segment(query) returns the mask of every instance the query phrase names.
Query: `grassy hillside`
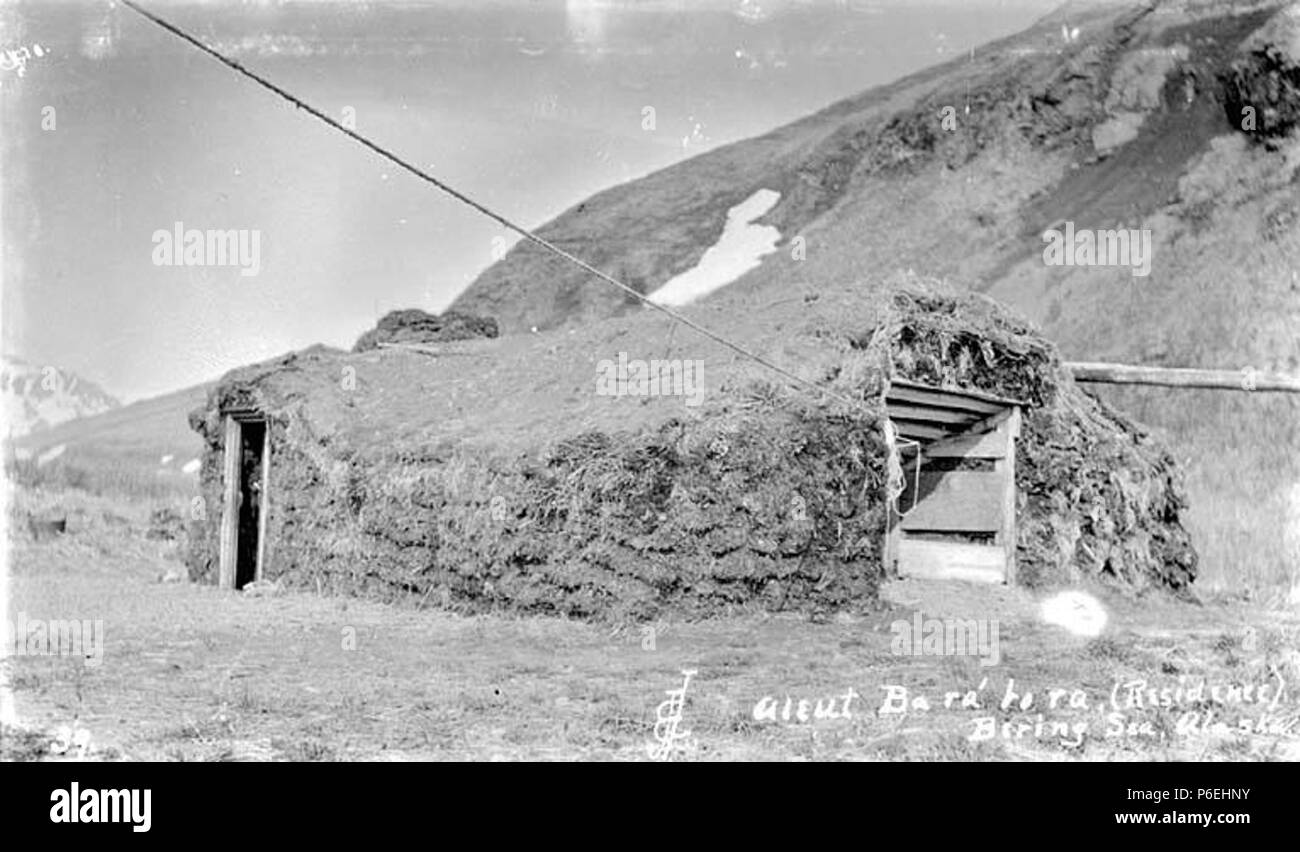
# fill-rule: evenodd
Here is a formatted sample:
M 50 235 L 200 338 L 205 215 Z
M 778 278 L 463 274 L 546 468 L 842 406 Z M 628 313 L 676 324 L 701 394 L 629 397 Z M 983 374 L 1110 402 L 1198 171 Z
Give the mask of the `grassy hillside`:
M 763 187 L 782 193 L 778 205 L 758 222 L 779 228 L 783 242 L 758 268 L 693 307 L 696 317 L 729 327 L 766 321 L 774 305 L 797 316 L 802 305 L 866 299 L 881 276 L 910 268 L 992 296 L 1029 316 L 1070 358 L 1178 366 L 1300 371 L 1300 147 L 1291 131 L 1300 102 L 1296 3 L 1159 2 L 1075 7 L 1051 14 L 1027 31 L 958 60 L 845 101 L 757 139 L 732 145 L 594 196 L 540 229 L 542 234 L 647 293 L 695 264 L 722 231 L 727 209 Z M 1300 399 L 1293 397 L 1129 390 L 1100 393 L 1167 434 L 1190 474 L 1194 533 L 1211 586 L 1266 589 L 1300 585 Z M 506 333 L 641 313 L 634 300 L 523 243 L 475 281 L 454 307 L 496 316 Z M 1150 275 L 1138 277 L 1127 267 L 1048 267 L 1041 232 L 1067 221 L 1082 228 L 1150 229 L 1153 251 Z M 1255 121 L 1246 129 L 1245 106 L 1255 109 Z M 1078 37 L 1062 37 L 1066 22 Z
M 203 441 L 188 426 L 188 413 L 203 403 L 210 386 L 205 384 L 127 405 L 99 415 L 72 420 L 14 441 L 6 460 L 11 474 L 20 484 L 78 488 L 98 493 L 134 495 L 154 498 L 175 497 L 196 493 L 197 473 L 185 473 L 182 468 L 201 454 Z M 47 462 L 39 463 L 40 457 L 59 452 Z

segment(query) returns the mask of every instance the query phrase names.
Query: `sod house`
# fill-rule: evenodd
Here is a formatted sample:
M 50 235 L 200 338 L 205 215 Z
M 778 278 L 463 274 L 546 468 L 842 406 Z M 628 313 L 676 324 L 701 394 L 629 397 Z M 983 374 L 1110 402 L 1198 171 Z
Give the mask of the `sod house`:
M 200 477 L 206 513 L 191 529 L 188 562 L 192 578 L 235 588 L 261 578 L 297 587 L 419 602 L 469 613 L 494 609 L 585 617 L 646 618 L 667 611 L 690 617 L 757 609 L 823 613 L 871 606 L 882 577 L 900 573 L 1037 586 L 1088 581 L 1132 589 L 1185 590 L 1195 575 L 1196 557 L 1178 515 L 1185 504 L 1172 457 L 1142 429 L 1075 386 L 1050 343 L 988 299 L 951 293 L 933 282 L 911 282 L 841 304 L 804 303 L 772 322 L 784 338 L 759 328 L 748 342 L 830 392 L 826 398 L 771 383 L 772 376 L 728 351 L 696 343 L 653 314 L 545 334 L 388 344 L 353 352 L 317 347 L 228 373 L 190 421 L 207 443 Z M 628 352 L 697 359 L 704 365 L 707 393 L 697 406 L 673 398 L 599 395 L 597 363 Z

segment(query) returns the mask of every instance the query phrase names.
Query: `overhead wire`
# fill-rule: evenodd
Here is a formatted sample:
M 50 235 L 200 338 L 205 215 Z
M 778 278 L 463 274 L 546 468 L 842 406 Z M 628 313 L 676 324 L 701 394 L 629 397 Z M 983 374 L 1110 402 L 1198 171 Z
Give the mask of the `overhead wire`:
M 800 386 L 854 408 L 864 408 L 862 402 L 842 395 L 802 377 L 739 344 L 679 313 L 650 299 L 642 293 L 513 221 L 342 123 L 188 33 L 183 29 L 131 0 L 121 0 L 124 6 L 206 54 L 394 164 L 407 171 L 520 236 L 620 290 L 644 304 L 666 315 L 719 344 Z

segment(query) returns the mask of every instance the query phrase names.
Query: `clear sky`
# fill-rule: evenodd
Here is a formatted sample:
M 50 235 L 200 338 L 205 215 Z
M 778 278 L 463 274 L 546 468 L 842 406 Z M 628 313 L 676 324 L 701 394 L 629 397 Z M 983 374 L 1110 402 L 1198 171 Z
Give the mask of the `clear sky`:
M 212 379 L 233 367 L 318 342 L 347 347 L 385 311 L 408 306 L 440 311 L 489 263 L 500 228 L 287 105 L 116 3 L 44 1 L 0 6 L 0 51 L 41 45 L 22 70 L 0 69 L 0 216 L 3 220 L 3 351 L 38 364 L 70 369 L 128 401 Z M 356 128 L 524 224 L 536 226 L 592 193 L 728 142 L 750 137 L 847 96 L 943 60 L 1026 26 L 1056 4 L 1050 0 L 962 0 L 946 4 L 828 0 L 649 0 L 537 0 L 385 4 L 373 2 L 141 2 L 340 120 L 354 115 Z M 261 270 L 251 277 L 232 267 L 155 266 L 153 234 L 181 222 L 185 228 L 259 231 Z M 646 106 L 655 108 L 655 129 L 642 127 Z

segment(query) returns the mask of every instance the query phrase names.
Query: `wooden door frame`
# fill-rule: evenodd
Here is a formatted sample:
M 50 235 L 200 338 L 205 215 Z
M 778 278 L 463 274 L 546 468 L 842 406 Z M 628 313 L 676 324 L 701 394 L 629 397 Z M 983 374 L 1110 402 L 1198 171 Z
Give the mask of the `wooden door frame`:
M 266 534 L 268 511 L 270 451 L 270 428 L 266 418 L 256 412 L 228 412 L 224 416 L 224 432 L 222 492 L 222 517 L 219 540 L 219 567 L 218 588 L 234 590 L 237 577 L 239 526 L 238 500 L 241 478 L 243 423 L 262 423 L 265 430 L 262 451 L 261 490 L 259 504 L 257 555 L 253 582 L 263 579 L 265 568 Z
M 1022 423 L 1021 408 L 1017 406 L 1013 408 L 1005 426 L 1007 444 L 1004 456 L 994 461 L 994 469 L 1003 479 L 1001 527 L 994 541 L 1002 546 L 1005 556 L 1005 571 L 1004 584 L 1015 585 L 1017 578 L 1017 509 L 1016 464 L 1017 441 L 1020 436 Z
M 978 423 L 969 432 L 938 442 L 933 446 L 952 446 L 970 450 L 994 441 L 1000 448 L 1000 457 L 994 459 L 994 473 L 1000 478 L 1000 525 L 994 537 L 994 545 L 1003 551 L 1004 566 L 1002 584 L 1014 585 L 1017 577 L 1016 551 L 1017 533 L 1017 504 L 1015 455 L 1022 424 L 1022 411 L 1020 405 L 1012 405 L 1005 410 Z M 903 531 L 901 526 L 902 520 L 891 501 L 886 500 L 886 528 L 883 546 L 884 573 L 888 576 L 903 577 L 899 556 Z M 890 451 L 901 459 L 901 452 L 895 444 Z

